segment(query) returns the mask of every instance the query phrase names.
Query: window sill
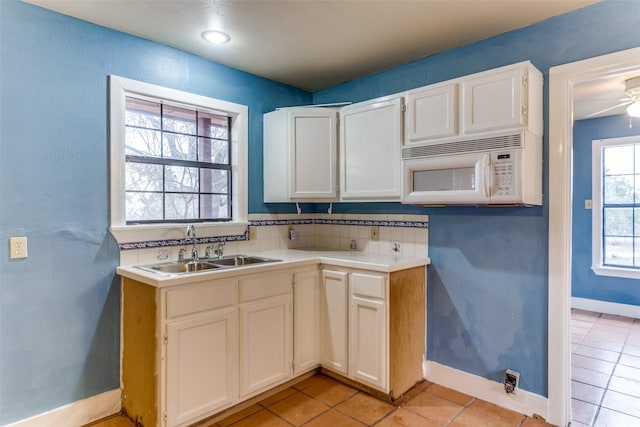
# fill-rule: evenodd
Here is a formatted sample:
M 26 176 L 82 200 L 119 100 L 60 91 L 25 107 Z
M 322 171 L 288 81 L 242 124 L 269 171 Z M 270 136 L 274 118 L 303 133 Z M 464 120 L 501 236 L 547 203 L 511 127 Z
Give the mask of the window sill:
M 110 232 L 116 240 L 118 244 L 151 241 L 168 240 L 180 240 L 185 238 L 187 224 L 179 223 L 174 224 L 160 224 L 140 225 L 118 226 L 109 228 Z M 243 235 L 246 231 L 248 226 L 248 222 L 234 222 L 230 223 L 194 223 L 196 231 L 197 238 L 215 237 L 237 235 Z
M 633 269 L 629 269 L 617 267 L 612 267 L 598 266 L 596 267 L 591 267 L 595 274 L 601 276 L 605 276 L 622 278 L 635 279 L 640 279 L 640 270 Z

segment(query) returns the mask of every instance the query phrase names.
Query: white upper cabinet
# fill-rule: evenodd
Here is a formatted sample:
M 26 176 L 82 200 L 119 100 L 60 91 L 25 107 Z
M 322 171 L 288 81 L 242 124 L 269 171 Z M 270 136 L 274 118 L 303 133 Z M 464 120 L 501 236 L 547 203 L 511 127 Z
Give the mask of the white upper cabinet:
M 463 128 L 466 133 L 485 131 L 507 127 L 526 125 L 526 106 L 523 102 L 524 91 L 520 88 L 524 86 L 523 69 L 517 68 L 498 72 L 494 72 L 474 78 L 464 80 L 462 85 L 464 112 L 464 119 Z
M 340 181 L 341 201 L 389 201 L 400 200 L 401 184 L 401 151 L 403 130 L 402 125 L 403 98 L 397 97 L 392 99 L 383 98 L 347 106 L 340 109 Z
M 543 85 L 542 73 L 527 61 L 411 90 L 406 93 L 407 104 L 405 145 L 416 144 L 436 144 L 461 139 L 477 138 L 480 133 L 495 133 L 507 130 L 527 130 L 539 136 L 543 133 L 542 93 Z
M 407 92 L 406 102 L 407 104 L 405 117 L 407 129 L 407 138 L 405 143 L 409 144 L 427 139 L 454 136 L 458 133 L 458 84 L 444 84 L 442 85 L 433 85 L 428 87 Z
M 311 202 L 334 201 L 337 197 L 337 111 L 329 108 L 284 108 L 264 115 L 264 202 L 290 202 L 300 201 Z

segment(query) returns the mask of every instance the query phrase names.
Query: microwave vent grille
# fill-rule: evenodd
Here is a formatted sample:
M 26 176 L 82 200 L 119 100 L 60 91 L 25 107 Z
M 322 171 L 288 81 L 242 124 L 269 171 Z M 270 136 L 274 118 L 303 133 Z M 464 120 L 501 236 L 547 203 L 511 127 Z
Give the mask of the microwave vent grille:
M 513 134 L 462 141 L 449 142 L 439 144 L 408 147 L 402 148 L 402 159 L 406 159 L 444 155 L 481 151 L 489 151 L 499 149 L 509 149 L 522 147 L 523 143 L 523 133 Z

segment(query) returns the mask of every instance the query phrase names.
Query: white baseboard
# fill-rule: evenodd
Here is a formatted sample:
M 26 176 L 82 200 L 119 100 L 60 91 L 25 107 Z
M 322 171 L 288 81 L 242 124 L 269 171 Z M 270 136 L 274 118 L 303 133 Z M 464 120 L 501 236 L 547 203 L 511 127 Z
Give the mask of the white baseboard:
M 27 427 L 60 426 L 79 427 L 91 422 L 120 412 L 121 408 L 121 390 L 117 389 L 102 393 L 98 395 L 77 401 L 38 415 L 6 425 L 4 427 Z
M 424 361 L 424 376 L 429 381 L 458 391 L 505 408 L 530 416 L 536 414 L 548 419 L 548 401 L 546 397 L 519 389 L 513 394 L 506 394 L 503 384 L 472 374 L 430 361 Z
M 580 309 L 595 312 L 616 315 L 634 318 L 640 318 L 640 306 L 603 301 L 583 298 L 576 297 L 572 297 L 571 302 L 572 308 Z

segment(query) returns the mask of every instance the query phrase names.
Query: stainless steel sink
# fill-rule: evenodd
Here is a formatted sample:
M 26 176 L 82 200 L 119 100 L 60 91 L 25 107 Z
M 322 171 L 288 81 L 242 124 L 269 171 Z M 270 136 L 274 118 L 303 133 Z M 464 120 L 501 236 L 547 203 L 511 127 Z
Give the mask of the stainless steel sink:
M 160 274 L 169 275 L 179 275 L 218 269 L 224 269 L 240 267 L 264 263 L 277 262 L 282 260 L 254 256 L 238 255 L 233 255 L 217 258 L 195 261 L 188 259 L 181 261 L 166 262 L 148 265 L 136 266 L 138 268 Z
M 207 262 L 221 266 L 230 267 L 235 267 L 246 266 L 256 264 L 275 262 L 278 262 L 282 260 L 253 256 L 239 255 L 233 255 L 215 259 L 211 259 L 207 261 Z
M 153 272 L 169 274 L 181 274 L 197 272 L 221 268 L 221 266 L 207 262 L 194 261 L 190 260 L 183 261 L 167 262 L 162 263 L 140 266 L 136 267 Z

